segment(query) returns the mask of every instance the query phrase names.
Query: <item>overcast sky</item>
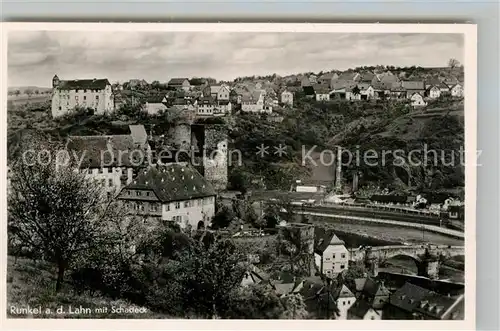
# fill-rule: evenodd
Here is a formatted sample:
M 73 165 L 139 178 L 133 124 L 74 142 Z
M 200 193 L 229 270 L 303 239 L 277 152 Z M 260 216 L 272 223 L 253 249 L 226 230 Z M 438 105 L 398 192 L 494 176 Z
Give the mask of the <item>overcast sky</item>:
M 263 75 L 275 73 L 282 75 L 305 72 L 347 68 L 366 65 L 423 66 L 446 66 L 450 57 L 463 62 L 464 52 L 464 39 L 462 34 L 390 34 L 302 33 L 275 33 L 143 32 L 56 32 L 52 31 L 32 32 L 10 32 L 8 43 L 8 86 L 29 86 L 50 87 L 53 75 L 57 74 L 62 79 L 107 78 L 112 82 L 140 78 L 165 82 L 174 77 L 212 77 L 222 81 L 240 76 Z

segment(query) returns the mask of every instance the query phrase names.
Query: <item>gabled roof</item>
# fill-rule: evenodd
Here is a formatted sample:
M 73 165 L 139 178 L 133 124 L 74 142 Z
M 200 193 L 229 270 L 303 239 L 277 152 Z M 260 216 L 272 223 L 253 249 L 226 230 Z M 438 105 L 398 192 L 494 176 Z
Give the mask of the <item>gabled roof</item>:
M 315 251 L 317 254 L 321 254 L 325 251 L 328 246 L 333 245 L 344 245 L 344 242 L 337 237 L 333 231 L 333 230 L 329 229 L 325 230 L 325 229 L 319 227 L 315 227 Z
M 355 280 L 356 292 L 361 292 L 363 289 L 365 285 L 367 278 L 356 278 Z
M 360 76 L 358 73 L 354 72 L 344 72 L 336 79 L 339 81 L 353 81 L 359 78 Z
M 250 93 L 247 93 L 249 92 L 242 94 L 242 99 L 241 97 L 242 102 L 256 102 L 260 99 L 261 95 L 261 92 L 259 91 L 254 91 Z
M 364 300 L 360 299 L 362 300 L 356 300 L 356 301 L 350 309 L 349 307 L 348 313 L 361 319 L 363 319 L 368 311 L 372 308 L 370 304 Z M 376 311 L 375 312 L 378 314 Z
M 110 136 L 69 136 L 66 146 L 68 150 L 76 153 L 83 159 L 80 165 L 80 169 L 91 168 L 100 168 L 104 166 L 109 167 L 133 167 L 135 162 L 129 158 L 133 156 L 131 152 L 134 150 L 138 149 L 131 135 L 114 135 Z
M 389 301 L 390 304 L 403 310 L 409 312 L 413 312 L 414 309 L 419 306 L 421 300 L 429 296 L 433 292 L 426 289 L 409 283 L 405 283 L 402 287 L 397 290 L 390 296 Z
M 365 72 L 361 74 L 360 81 L 363 82 L 370 82 L 377 76 L 374 73 L 370 72 Z
M 333 292 L 333 297 L 336 299 L 340 298 L 355 297 L 355 296 L 349 288 L 344 284 L 341 286 L 337 286 L 337 287 Z
M 423 81 L 402 81 L 401 83 L 403 88 L 407 89 L 408 90 L 425 90 L 425 85 Z
M 357 84 L 358 88 L 362 91 L 368 89 L 371 85 L 372 87 L 371 83 L 369 83 L 363 82 L 365 83 L 361 83 Z
M 215 105 L 215 100 L 210 96 L 206 97 L 203 97 L 199 99 L 199 104 L 202 105 Z
M 165 165 L 155 165 L 141 171 L 135 180 L 123 189 L 136 189 L 153 190 L 154 192 L 163 203 L 168 202 L 186 200 L 212 196 L 216 194 L 211 184 L 193 167 L 186 164 L 174 163 Z
M 182 85 L 187 79 L 188 83 L 190 81 L 186 78 L 172 78 L 168 83 L 168 85 Z
M 440 295 L 434 292 L 432 292 L 419 301 L 418 306 L 413 309 L 413 311 L 421 313 L 436 319 L 443 319 L 449 313 L 451 308 L 460 305 L 464 306 L 464 296 L 462 295 L 457 298 L 448 297 Z M 458 310 L 463 312 L 463 308 Z
M 97 90 L 101 90 L 106 88 L 106 86 L 111 85 L 107 79 L 83 79 L 81 80 L 61 80 L 56 88 L 56 89 L 61 90 L 71 90 L 82 89 Z
M 320 84 L 314 84 L 313 87 L 316 94 L 329 94 L 330 90 L 329 90 L 328 86 L 327 86 Z
M 386 296 L 390 295 L 390 293 L 388 289 L 381 282 L 373 280 L 372 278 L 367 278 L 364 285 L 363 290 L 363 294 L 370 298 L 376 297 L 379 296 Z

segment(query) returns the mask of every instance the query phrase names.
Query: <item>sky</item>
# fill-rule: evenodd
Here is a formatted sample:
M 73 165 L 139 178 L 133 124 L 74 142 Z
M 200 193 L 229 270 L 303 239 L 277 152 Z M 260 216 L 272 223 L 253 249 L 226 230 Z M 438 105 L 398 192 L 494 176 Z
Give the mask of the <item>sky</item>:
M 446 66 L 450 57 L 464 62 L 464 38 L 462 34 L 339 33 L 258 33 L 214 32 L 131 32 L 27 31 L 15 31 L 8 34 L 8 83 L 10 87 L 23 86 L 51 87 L 52 77 L 56 74 L 62 79 L 108 78 L 111 83 L 118 81 L 123 82 L 133 79 L 144 79 L 149 82 L 155 80 L 165 82 L 174 77 L 210 77 L 220 80 L 230 80 L 242 76 L 275 74 L 282 75 L 306 72 L 328 71 L 333 69 L 342 70 L 359 66 L 382 65 L 436 67 Z

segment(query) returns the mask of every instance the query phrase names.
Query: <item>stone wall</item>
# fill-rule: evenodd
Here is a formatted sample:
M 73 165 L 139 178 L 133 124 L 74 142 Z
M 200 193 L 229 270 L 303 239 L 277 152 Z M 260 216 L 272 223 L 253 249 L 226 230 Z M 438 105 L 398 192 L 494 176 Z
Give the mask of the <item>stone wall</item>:
M 228 180 L 228 146 L 227 129 L 221 125 L 206 125 L 205 127 L 204 146 L 205 144 L 204 174 L 205 178 L 210 181 L 216 190 L 224 190 L 227 188 Z

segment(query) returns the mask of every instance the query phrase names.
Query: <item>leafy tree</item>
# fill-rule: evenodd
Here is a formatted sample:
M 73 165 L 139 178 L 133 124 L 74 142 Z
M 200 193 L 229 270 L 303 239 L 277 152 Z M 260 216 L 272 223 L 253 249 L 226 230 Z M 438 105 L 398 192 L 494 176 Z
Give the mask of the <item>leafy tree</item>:
M 285 309 L 280 318 L 283 319 L 305 319 L 308 317 L 308 313 L 306 307 L 303 297 L 299 294 L 288 294 L 281 298 L 283 304 Z
M 178 253 L 175 259 L 177 261 L 176 280 L 184 289 L 184 307 L 204 316 L 211 317 L 222 316 L 229 310 L 230 294 L 234 289 L 240 285 L 243 270 L 238 263 L 242 258 L 242 256 L 231 241 L 219 239 L 207 248 L 201 243 L 195 242 L 188 248 Z
M 26 89 L 25 92 L 26 95 L 27 93 L 28 97 L 32 97 L 30 96 L 33 95 L 33 90 L 31 89 Z
M 53 158 L 41 157 L 39 161 L 35 157 L 15 160 L 12 168 L 15 169 L 11 178 L 11 190 L 8 200 L 8 213 L 12 220 L 11 227 L 15 236 L 32 250 L 41 252 L 45 258 L 56 264 L 57 270 L 56 292 L 61 289 L 66 269 L 77 256 L 90 250 L 98 244 L 103 224 L 114 216 L 101 187 L 81 174 L 62 166 L 58 166 L 55 157 L 55 149 L 47 143 L 38 142 L 35 148 L 31 147 L 37 155 L 49 155 Z
M 235 289 L 231 294 L 230 307 L 225 317 L 235 319 L 279 319 L 285 313 L 285 309 L 280 299 L 269 286 L 258 284 L 253 284 L 249 286 Z
M 216 214 L 212 222 L 212 228 L 217 229 L 226 228 L 231 222 L 235 217 L 235 216 L 233 212 L 228 206 L 224 205 L 223 205 L 218 208 L 218 209 Z

